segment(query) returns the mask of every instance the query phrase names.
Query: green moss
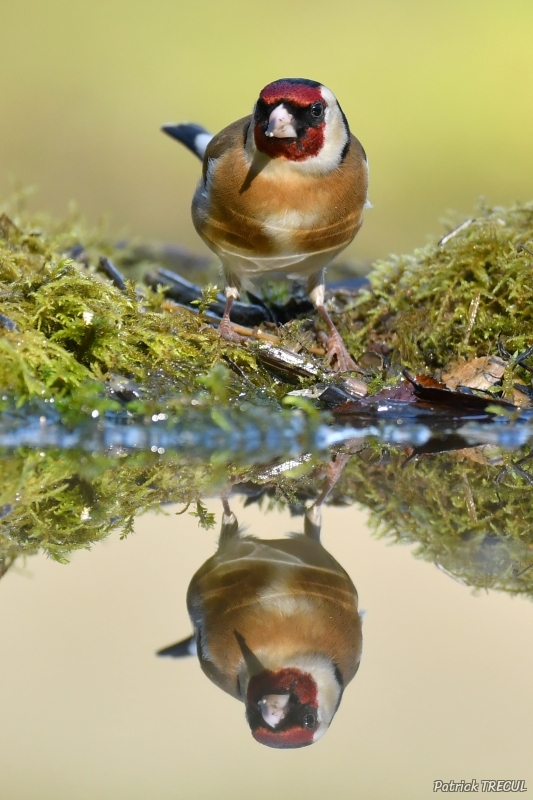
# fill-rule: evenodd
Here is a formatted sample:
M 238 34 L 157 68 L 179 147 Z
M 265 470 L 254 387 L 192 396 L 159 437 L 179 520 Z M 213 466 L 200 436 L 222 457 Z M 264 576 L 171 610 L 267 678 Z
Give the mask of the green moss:
M 245 348 L 224 343 L 198 313 L 166 304 L 163 291 L 153 292 L 134 279 L 153 266 L 158 252 L 137 244 L 116 246 L 101 230 L 87 230 L 77 217 L 58 225 L 38 217 L 0 217 L 0 311 L 17 326 L 14 330 L 3 329 L 0 341 L 0 396 L 12 396 L 21 405 L 34 398 L 66 399 L 71 413 L 82 405 L 87 391 L 105 398 L 105 384 L 118 376 L 137 385 L 147 409 L 170 403 L 179 411 L 184 398 L 213 391 L 207 375 L 222 362 L 228 370 L 225 403 L 239 402 L 245 395 L 249 401 L 276 406 L 294 385 L 266 368 L 256 357 L 253 342 Z M 506 209 L 480 209 L 480 215 L 440 243 L 375 264 L 368 287 L 356 293 L 333 293 L 331 305 L 336 322 L 354 355 L 376 348 L 392 356 L 393 365 L 435 372 L 454 361 L 496 352 L 499 338 L 510 353 L 522 352 L 532 341 L 533 315 L 532 255 L 516 246 L 533 242 L 533 203 Z M 299 320 L 280 330 L 282 344 L 309 347 L 317 344 L 317 329 L 303 331 Z M 96 270 L 100 255 L 111 257 L 130 279 L 122 292 Z M 266 296 L 279 298 L 288 294 L 285 283 L 278 290 L 270 283 L 265 286 Z M 517 373 L 529 384 L 531 375 L 518 366 L 505 376 L 510 387 Z M 382 379 L 374 377 L 372 391 L 382 386 Z M 202 312 L 209 297 L 198 303 Z
M 118 376 L 131 382 L 139 391 L 140 398 L 135 407 L 137 411 L 171 407 L 178 414 L 185 397 L 209 395 L 213 386 L 208 375 L 226 365 L 226 402 L 241 401 L 244 395 L 255 402 L 279 407 L 279 400 L 292 388 L 266 370 L 256 358 L 252 346 L 247 349 L 223 342 L 200 314 L 175 306 L 167 308 L 163 291 L 155 292 L 130 279 L 122 292 L 97 272 L 98 254 L 105 254 L 134 272 L 137 266 L 133 257 L 135 249 L 114 248 L 109 241 L 81 228 L 79 222 L 61 227 L 42 220 L 16 218 L 16 224 L 4 215 L 0 220 L 0 312 L 15 324 L 11 329 L 4 326 L 0 340 L 0 397 L 15 398 L 19 406 L 37 398 L 64 402 L 72 417 L 84 404 L 87 393 L 92 395 L 92 407 L 112 409 L 107 401 L 102 407 L 95 404 L 98 396 L 105 399 L 105 384 Z M 77 262 L 69 255 L 81 240 L 84 248 Z M 145 251 L 140 252 L 146 268 Z
M 431 244 L 409 255 L 391 256 L 388 260 L 377 262 L 369 276 L 371 285 L 343 308 L 342 321 L 347 340 L 355 353 L 378 346 L 392 351 L 395 360 L 405 366 L 432 371 L 456 360 L 496 353 L 500 336 L 509 352 L 524 351 L 533 339 L 533 307 L 532 256 L 516 246 L 529 243 L 533 250 L 533 202 L 509 208 L 481 208 L 478 216 L 438 244 Z

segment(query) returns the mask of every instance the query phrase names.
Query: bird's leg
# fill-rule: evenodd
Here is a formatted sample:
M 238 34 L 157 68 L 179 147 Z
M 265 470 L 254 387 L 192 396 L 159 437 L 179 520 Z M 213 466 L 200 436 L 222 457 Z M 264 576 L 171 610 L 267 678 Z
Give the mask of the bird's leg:
M 340 335 L 326 309 L 324 305 L 316 306 L 319 313 L 328 326 L 329 337 L 327 347 L 327 353 L 330 364 L 337 372 L 354 371 L 360 371 L 357 365 L 350 355 Z
M 236 517 L 229 506 L 228 497 L 231 490 L 231 485 L 221 492 L 221 498 L 223 509 L 223 514 L 220 534 L 219 537 L 219 546 L 224 542 L 238 536 L 239 532 L 238 522 Z
M 218 328 L 219 335 L 226 341 L 237 343 L 242 343 L 246 341 L 245 338 L 237 334 L 234 329 L 233 325 L 230 320 L 230 312 L 234 301 L 238 296 L 238 291 L 235 287 L 229 286 L 225 289 L 226 299 L 226 304 L 222 318 Z
M 226 341 L 237 343 L 243 343 L 246 339 L 236 333 L 230 319 L 230 314 L 231 308 L 235 299 L 235 295 L 228 295 L 226 301 L 225 309 L 220 323 L 219 322 L 218 330 L 220 337 Z
M 304 531 L 305 535 L 318 541 L 320 540 L 321 526 L 321 510 L 322 506 L 340 477 L 350 457 L 348 454 L 336 454 L 328 464 L 326 485 L 314 503 L 306 512 L 304 522 Z
M 361 371 L 349 353 L 324 304 L 325 295 L 324 276 L 323 270 L 318 274 L 314 275 L 309 278 L 308 283 L 309 296 L 328 328 L 329 340 L 328 338 L 327 353 L 329 362 L 333 369 L 339 372 L 352 371 Z

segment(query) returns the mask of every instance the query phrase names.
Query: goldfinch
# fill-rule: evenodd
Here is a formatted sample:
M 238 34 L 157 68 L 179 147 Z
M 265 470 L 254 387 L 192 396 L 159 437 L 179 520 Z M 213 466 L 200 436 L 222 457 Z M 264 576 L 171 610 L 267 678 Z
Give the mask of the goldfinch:
M 197 232 L 221 261 L 226 283 L 226 308 L 218 330 L 225 339 L 241 342 L 230 322 L 231 306 L 241 289 L 249 287 L 254 276 L 272 272 L 307 277 L 309 296 L 327 325 L 329 334 L 328 355 L 330 363 L 340 371 L 357 368 L 324 306 L 324 269 L 354 238 L 362 224 L 364 207 L 367 203 L 368 169 L 364 148 L 350 131 L 347 120 L 333 93 L 322 84 L 308 79 L 286 78 L 269 83 L 261 92 L 251 115 L 238 120 L 214 136 L 200 126 L 191 124 L 166 124 L 161 130 L 182 143 L 203 160 L 203 172 L 192 201 L 192 218 Z

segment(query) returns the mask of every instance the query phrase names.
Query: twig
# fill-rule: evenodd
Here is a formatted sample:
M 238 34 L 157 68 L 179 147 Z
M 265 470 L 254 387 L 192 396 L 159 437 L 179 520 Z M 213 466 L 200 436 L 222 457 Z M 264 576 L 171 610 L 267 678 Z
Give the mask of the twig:
M 439 247 L 443 247 L 444 245 L 458 234 L 469 227 L 472 223 L 476 221 L 475 218 L 470 218 L 465 221 L 457 226 L 439 240 L 438 245 Z
M 111 260 L 104 256 L 101 256 L 99 260 L 98 268 L 110 278 L 112 282 L 119 290 L 124 291 L 126 288 L 126 284 L 124 279 L 119 271 L 111 261 Z
M 265 332 L 259 328 L 252 328 L 240 325 L 236 323 L 232 323 L 232 327 L 238 334 L 242 336 L 272 343 L 273 344 L 279 344 L 280 340 L 279 336 Z M 194 309 L 189 309 L 188 307 L 168 299 L 166 299 L 162 307 L 170 311 L 175 311 L 178 309 L 186 308 L 194 313 Z M 318 346 L 311 346 L 306 348 L 311 353 L 314 355 L 322 356 L 326 353 L 325 349 Z M 206 316 L 213 325 L 217 325 L 221 321 L 210 312 L 206 312 Z
M 480 293 L 478 292 L 471 302 L 468 313 L 467 320 L 467 328 L 464 336 L 463 343 L 464 347 L 468 345 L 469 340 L 475 321 L 478 312 L 480 301 Z

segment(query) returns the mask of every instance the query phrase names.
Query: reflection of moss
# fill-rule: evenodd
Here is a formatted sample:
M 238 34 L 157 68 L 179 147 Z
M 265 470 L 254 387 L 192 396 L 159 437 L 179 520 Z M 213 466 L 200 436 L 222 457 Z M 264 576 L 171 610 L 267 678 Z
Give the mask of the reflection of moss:
M 120 529 L 125 535 L 132 530 L 134 518 L 147 509 L 158 509 L 167 502 L 181 503 L 204 519 L 201 495 L 217 477 L 216 467 L 206 463 L 161 458 L 156 454 L 148 453 L 111 458 L 62 451 L 13 453 L 0 459 L 0 474 L 2 514 L 0 520 L 0 559 L 19 554 L 29 554 L 41 550 L 60 562 L 73 550 L 86 547 L 108 535 L 111 530 Z
M 351 457 L 327 501 L 331 505 L 350 506 L 354 504 L 370 511 L 369 524 L 376 534 L 399 544 L 415 545 L 414 554 L 435 564 L 456 580 L 476 588 L 501 590 L 514 594 L 525 594 L 533 599 L 533 516 L 531 510 L 531 484 L 511 467 L 520 456 L 494 451 L 488 459 L 486 451 L 469 450 L 443 453 L 410 460 L 403 451 L 379 446 L 367 446 Z M 302 475 L 291 477 L 290 472 L 266 480 L 257 468 L 248 473 L 249 482 L 240 489 L 247 497 L 247 503 L 257 502 L 267 511 L 288 505 L 297 515 L 318 496 L 324 485 L 325 465 L 320 461 Z
M 78 425 L 71 434 L 67 425 L 58 425 L 59 433 L 67 438 L 83 430 L 81 450 L 47 448 L 36 450 L 21 447 L 13 451 L 0 452 L 0 567 L 17 556 L 42 550 L 57 560 L 64 560 L 72 550 L 87 547 L 117 529 L 126 534 L 132 530 L 135 517 L 150 509 L 157 511 L 167 503 L 177 503 L 183 505 L 183 511 L 196 516 L 203 527 L 209 527 L 214 523 L 202 502 L 204 496 L 243 478 L 247 473 L 249 463 L 265 462 L 292 450 L 298 452 L 313 447 L 317 430 L 317 419 L 298 410 L 282 409 L 274 412 L 261 407 L 243 406 L 236 410 L 220 408 L 213 404 L 212 409 L 189 410 L 181 417 L 181 423 L 165 428 L 166 419 L 150 425 L 150 438 L 144 451 L 126 450 L 116 446 L 108 449 L 105 456 L 92 442 L 99 423 Z M 154 446 L 148 451 L 149 442 L 162 441 L 176 431 L 180 434 L 183 450 Z M 214 387 L 216 397 L 222 390 L 220 384 Z M 125 417 L 123 427 L 127 432 L 129 419 Z M 162 426 L 159 432 L 154 426 Z
M 212 524 L 201 498 L 230 483 L 248 496 L 248 502 L 266 501 L 265 509 L 288 506 L 298 515 L 322 492 L 326 480 L 325 462 L 310 459 L 288 473 L 260 467 L 227 466 L 226 458 L 207 461 L 168 453 L 162 457 L 154 453 L 118 455 L 112 458 L 62 451 L 34 452 L 20 451 L 0 459 L 0 573 L 16 556 L 41 551 L 62 562 L 72 550 L 89 546 L 118 528 L 125 534 L 132 531 L 135 517 L 147 510 L 158 510 L 167 503 L 181 503 L 184 512 L 193 513 L 204 527 Z M 367 446 L 351 458 L 327 502 L 336 505 L 357 505 L 369 509 L 371 527 L 380 535 L 399 543 L 416 544 L 415 554 L 438 565 L 451 576 L 471 586 L 533 596 L 533 545 L 530 486 L 511 467 L 517 454 L 502 456 L 510 468 L 503 473 L 501 460 L 494 466 L 461 453 L 443 453 L 409 461 L 402 451 Z
M 415 555 L 435 563 L 462 582 L 475 587 L 498 589 L 518 594 L 523 593 L 533 596 L 533 557 L 533 528 L 531 486 L 511 469 L 503 472 L 503 463 L 494 466 L 472 459 L 471 453 L 442 453 L 409 461 L 404 453 L 391 450 L 380 452 L 365 450 L 360 456 L 351 458 L 343 475 L 332 495 L 331 502 L 351 503 L 355 501 L 370 511 L 370 526 L 379 534 L 400 543 L 417 545 Z M 503 459 L 511 465 L 517 459 L 517 455 L 506 453 Z

